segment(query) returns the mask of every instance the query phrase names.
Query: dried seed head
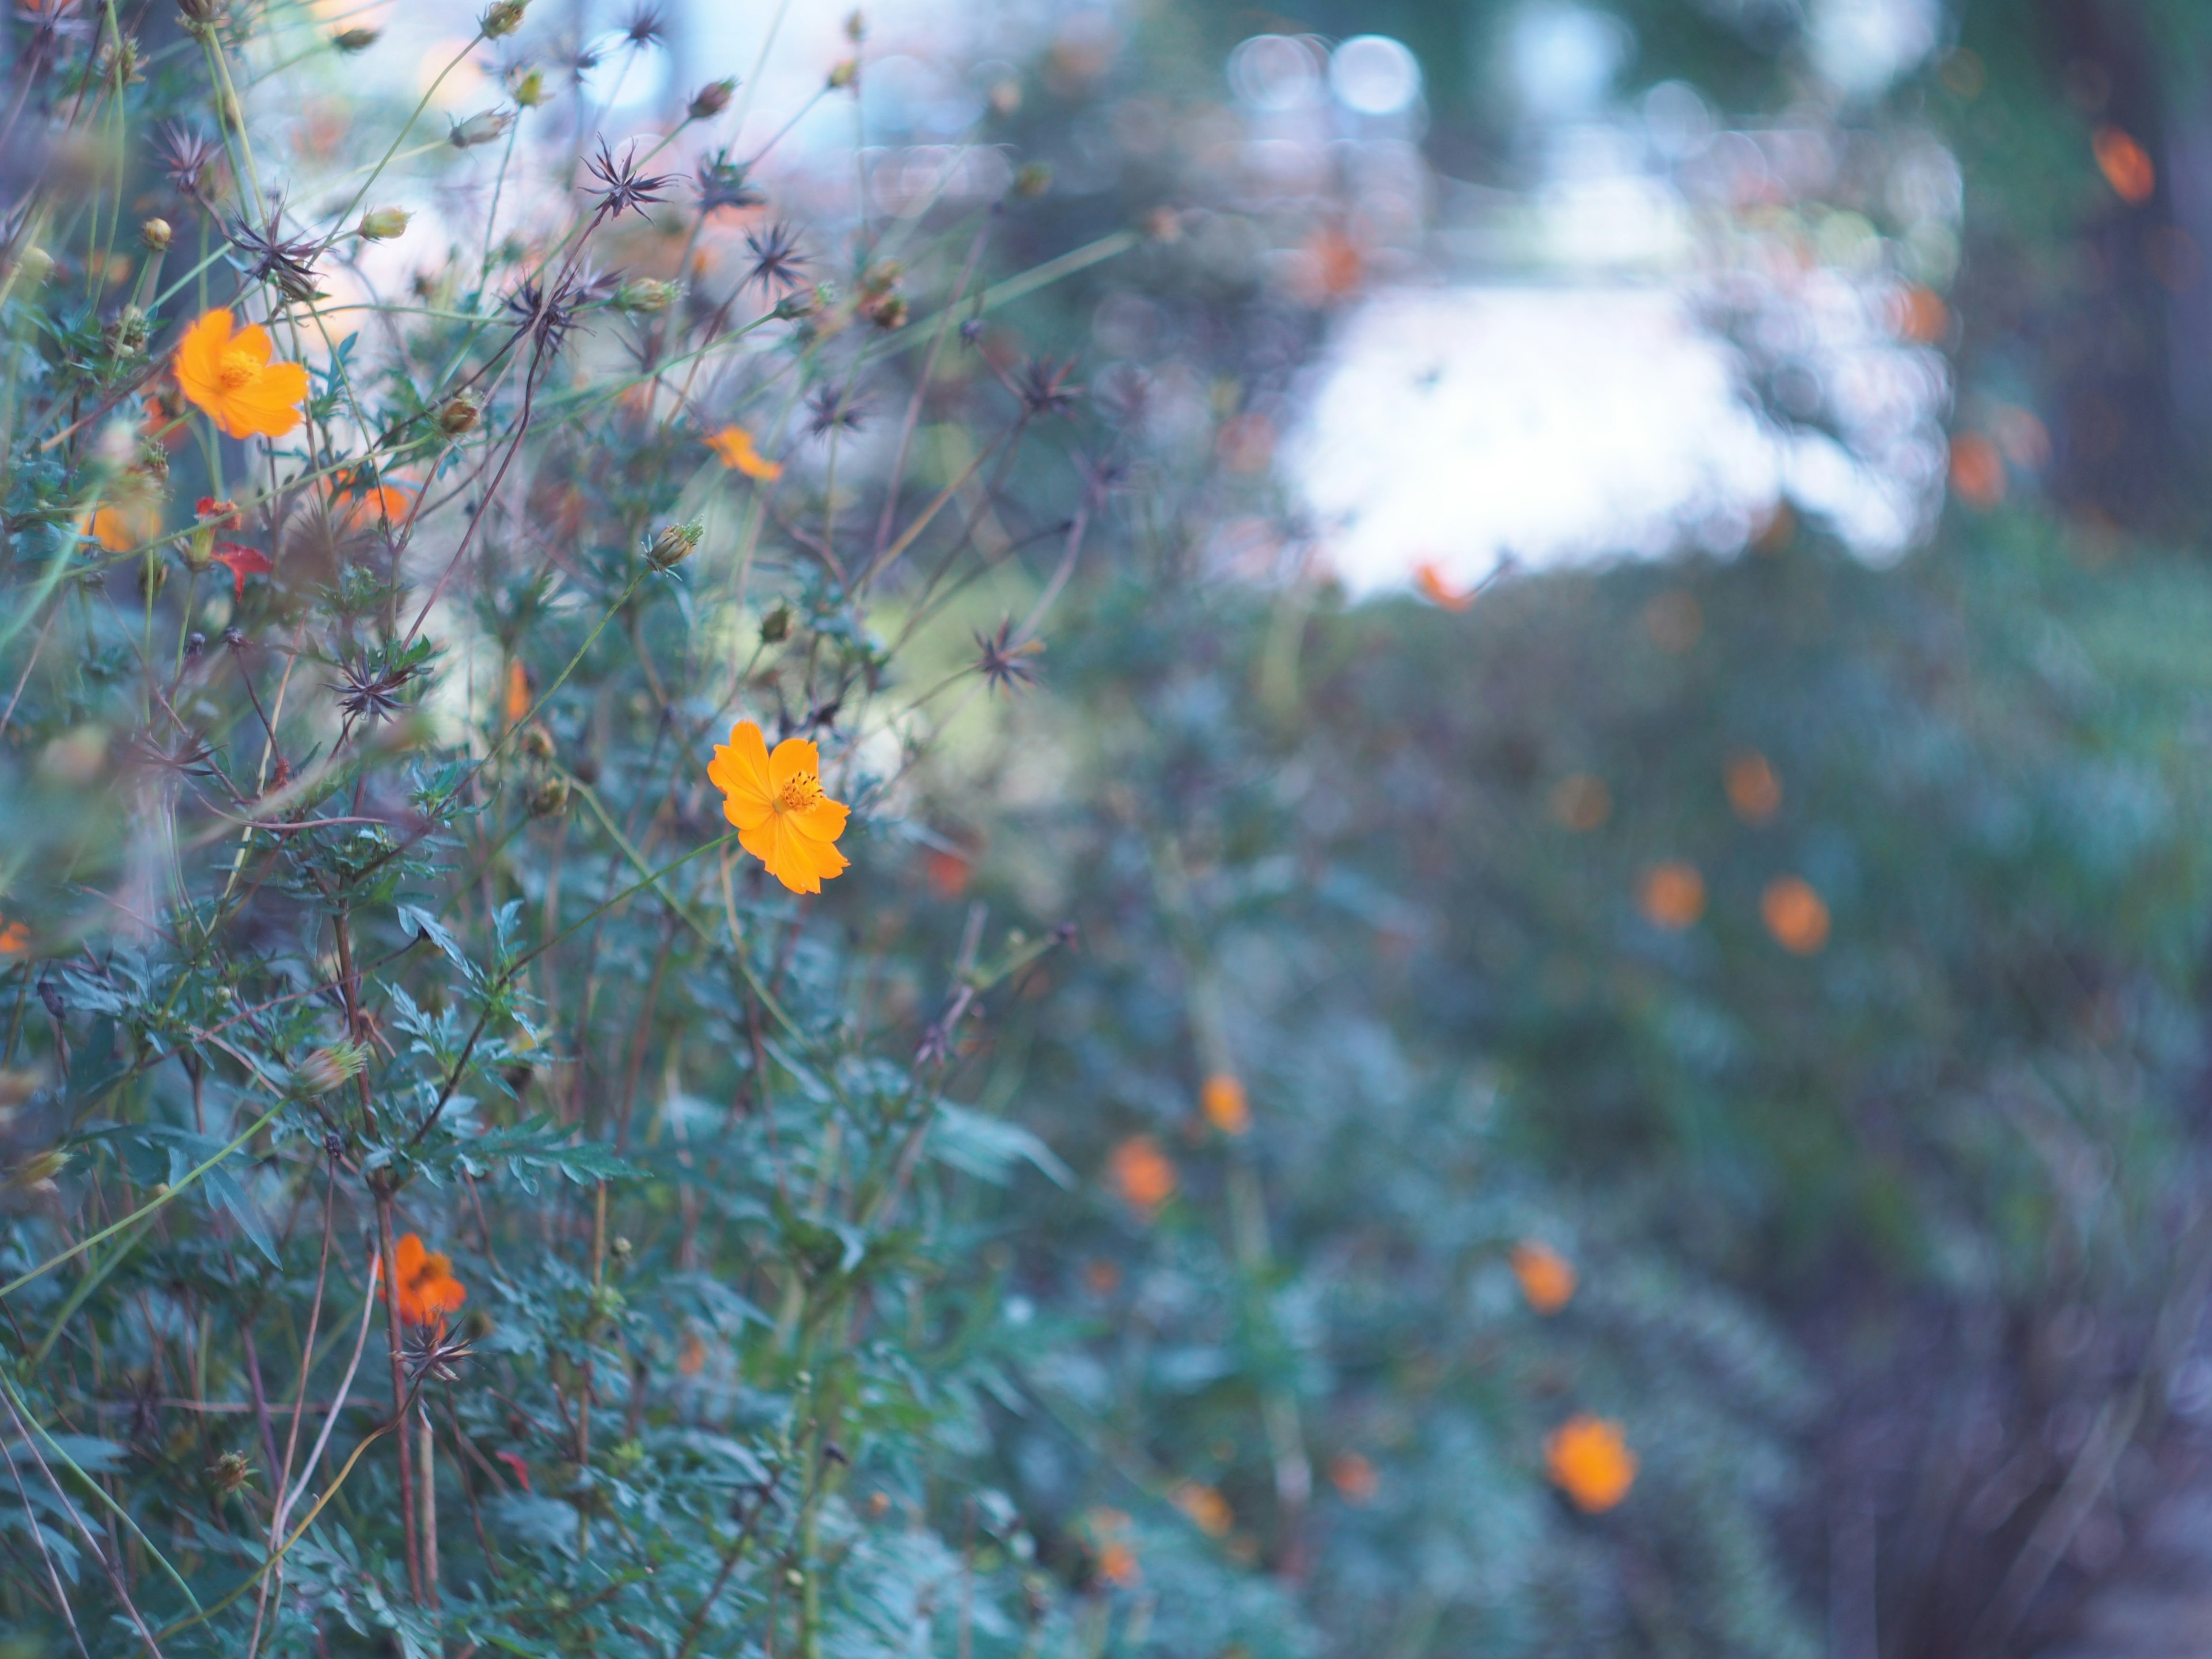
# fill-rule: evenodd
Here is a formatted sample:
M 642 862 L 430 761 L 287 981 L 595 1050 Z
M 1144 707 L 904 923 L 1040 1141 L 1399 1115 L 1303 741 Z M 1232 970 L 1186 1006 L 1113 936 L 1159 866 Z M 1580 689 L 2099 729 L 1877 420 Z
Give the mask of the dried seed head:
M 532 793 L 527 805 L 533 817 L 547 817 L 559 815 L 566 811 L 570 799 L 571 786 L 566 775 L 555 775 L 542 781 Z
M 351 54 L 364 51 L 375 43 L 381 34 L 380 30 L 369 27 L 353 27 L 340 32 L 332 36 L 332 45 L 340 53 Z
M 480 18 L 480 29 L 486 39 L 499 39 L 514 33 L 523 21 L 527 0 L 496 0 Z
M 143 222 L 139 232 L 142 243 L 149 250 L 156 252 L 166 251 L 173 238 L 173 228 L 167 220 L 153 216 Z
M 312 1051 L 293 1068 L 290 1079 L 291 1092 L 302 1097 L 318 1096 L 333 1091 L 359 1073 L 366 1065 L 367 1051 L 356 1043 L 343 1042 Z
M 624 282 L 611 301 L 617 309 L 633 314 L 655 314 L 667 310 L 680 291 L 677 283 L 659 279 L 637 278 Z
M 465 390 L 455 393 L 440 406 L 436 416 L 441 430 L 450 436 L 458 436 L 473 428 L 481 418 L 482 403 L 475 393 Z
M 695 552 L 703 533 L 703 523 L 694 521 L 687 524 L 669 526 L 661 530 L 648 546 L 647 561 L 657 569 L 670 569 L 681 563 Z
M 688 107 L 689 115 L 695 119 L 709 119 L 720 114 L 730 104 L 737 83 L 732 77 L 708 83 L 695 94 Z
M 404 209 L 387 206 L 371 210 L 365 215 L 358 228 L 358 234 L 364 240 L 381 240 L 392 239 L 404 234 L 411 217 Z
M 504 135 L 514 118 L 512 112 L 495 109 L 481 112 L 465 120 L 453 123 L 449 132 L 449 142 L 456 148 L 465 149 L 491 143 Z
M 533 722 L 525 729 L 522 738 L 522 745 L 526 754 L 538 760 L 550 760 L 556 753 L 556 742 L 550 732 L 542 723 Z

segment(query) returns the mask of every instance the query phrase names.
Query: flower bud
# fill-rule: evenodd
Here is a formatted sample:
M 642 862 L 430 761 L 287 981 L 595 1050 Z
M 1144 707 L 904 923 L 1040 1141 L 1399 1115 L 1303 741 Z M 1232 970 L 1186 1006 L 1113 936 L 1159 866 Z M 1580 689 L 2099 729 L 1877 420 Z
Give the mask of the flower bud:
M 150 216 L 142 222 L 139 233 L 142 243 L 149 250 L 156 252 L 165 252 L 170 245 L 173 236 L 173 228 L 167 221 L 158 216 Z
M 736 84 L 735 79 L 727 78 L 708 84 L 694 95 L 688 107 L 690 116 L 695 119 L 708 119 L 720 114 L 730 104 Z
M 860 9 L 855 9 L 846 18 L 843 27 L 845 33 L 849 41 L 857 46 L 866 39 L 866 29 L 864 15 Z
M 220 0 L 177 0 L 179 14 L 184 27 L 189 33 L 198 34 L 211 27 L 220 16 Z
M 150 555 L 141 560 L 137 579 L 137 591 L 142 599 L 150 599 L 158 596 L 166 582 L 168 573 L 168 565 L 157 556 Z
M 222 1454 L 207 1471 L 211 1484 L 222 1496 L 229 1496 L 242 1489 L 251 1480 L 253 1468 L 245 1454 L 230 1450 Z
M 657 279 L 636 278 L 624 282 L 617 291 L 612 302 L 617 310 L 634 314 L 653 314 L 666 311 L 679 292 L 677 283 Z
M 513 82 L 511 95 L 518 106 L 526 108 L 537 107 L 547 101 L 548 96 L 543 70 L 532 66 L 520 74 Z
M 863 308 L 865 313 L 878 327 L 887 331 L 894 331 L 902 326 L 908 319 L 908 308 L 905 297 L 895 293 L 887 293 L 866 302 Z
M 778 643 L 787 637 L 791 629 L 793 614 L 788 605 L 780 603 L 762 621 L 759 632 L 762 641 L 766 644 Z
M 353 54 L 364 51 L 375 43 L 381 34 L 380 30 L 369 27 L 354 27 L 339 32 L 332 37 L 332 45 L 340 53 Z
M 695 551 L 703 534 L 703 524 L 697 520 L 687 524 L 669 526 L 662 529 L 649 545 L 647 556 L 649 562 L 657 569 L 670 569 L 681 563 Z
M 1015 194 L 1024 198 L 1033 198 L 1042 196 L 1049 187 L 1052 180 L 1052 169 L 1047 163 L 1033 161 L 1025 164 L 1018 171 L 1014 183 Z
M 448 140 L 454 147 L 464 149 L 478 146 L 495 141 L 504 134 L 514 118 L 513 112 L 494 108 L 452 125 Z
M 56 1178 L 70 1160 L 70 1152 L 57 1146 L 35 1153 L 9 1170 L 4 1184 L 11 1188 L 45 1192 L 55 1191 Z
M 854 86 L 859 76 L 859 66 L 857 59 L 848 58 L 840 62 L 832 68 L 828 78 L 827 86 L 830 90 L 838 90 Z
M 567 776 L 555 775 L 542 781 L 532 793 L 528 804 L 529 811 L 533 817 L 544 817 L 556 816 L 566 811 L 569 802 L 572 787 Z
M 392 239 L 404 234 L 411 217 L 404 210 L 388 206 L 371 210 L 365 215 L 358 228 L 358 235 L 364 240 L 381 240 Z
M 106 334 L 111 354 L 120 358 L 135 357 L 143 352 L 149 337 L 149 322 L 144 312 L 135 306 L 127 306 L 106 328 Z
M 438 408 L 437 419 L 441 430 L 450 436 L 459 436 L 473 428 L 480 418 L 482 406 L 480 399 L 471 392 L 464 390 L 454 394 Z
M 362 1072 L 367 1061 L 367 1052 L 357 1043 L 343 1042 L 313 1050 L 292 1068 L 289 1081 L 290 1092 L 298 1097 L 320 1096 L 335 1091 Z
M 810 317 L 823 308 L 833 295 L 828 285 L 818 285 L 813 288 L 796 290 L 781 300 L 770 314 L 776 319 L 787 320 Z
M 16 256 L 11 274 L 18 278 L 27 286 L 35 286 L 43 283 L 54 266 L 54 258 L 42 248 L 32 245 L 26 247 Z
M 522 746 L 526 754 L 538 760 L 550 760 L 556 753 L 556 742 L 550 732 L 540 722 L 533 722 L 523 730 Z
M 514 33 L 523 21 L 527 0 L 496 0 L 483 14 L 480 21 L 481 32 L 488 39 L 499 39 Z

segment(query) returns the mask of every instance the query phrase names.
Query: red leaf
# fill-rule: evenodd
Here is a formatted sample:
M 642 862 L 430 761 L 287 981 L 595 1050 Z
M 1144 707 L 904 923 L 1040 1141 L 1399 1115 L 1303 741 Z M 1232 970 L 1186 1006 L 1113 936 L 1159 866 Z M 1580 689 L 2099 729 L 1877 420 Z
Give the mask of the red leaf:
M 234 583 L 234 599 L 242 601 L 244 581 L 248 574 L 268 574 L 273 571 L 273 562 L 266 555 L 257 550 L 237 544 L 226 542 L 218 544 L 212 556 L 214 560 L 227 566 L 233 573 Z

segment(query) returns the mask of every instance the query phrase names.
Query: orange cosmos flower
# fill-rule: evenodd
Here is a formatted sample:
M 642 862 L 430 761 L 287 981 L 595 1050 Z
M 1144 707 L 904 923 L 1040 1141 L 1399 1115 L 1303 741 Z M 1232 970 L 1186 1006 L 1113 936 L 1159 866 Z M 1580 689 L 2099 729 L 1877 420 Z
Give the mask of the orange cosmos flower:
M 1358 1452 L 1346 1452 L 1335 1456 L 1328 1465 L 1328 1475 L 1332 1483 L 1346 1501 L 1356 1506 L 1364 1506 L 1372 1501 L 1379 1491 L 1379 1474 L 1370 1460 Z
M 1771 935 L 1787 950 L 1802 957 L 1816 953 L 1824 946 L 1830 933 L 1830 917 L 1826 905 L 1814 889 L 1800 877 L 1784 876 L 1771 881 L 1762 892 L 1761 915 Z
M 1139 1134 L 1126 1139 L 1115 1148 L 1109 1161 L 1109 1176 L 1115 1189 L 1125 1201 L 1148 1216 L 1175 1193 L 1178 1180 L 1176 1168 L 1151 1136 Z
M 274 347 L 266 331 L 256 324 L 238 331 L 229 309 L 206 312 L 184 335 L 175 352 L 175 374 L 185 398 L 212 417 L 218 428 L 233 438 L 285 435 L 299 424 L 308 384 L 307 370 L 298 363 L 270 362 Z
M 1953 489 L 1961 501 L 1978 510 L 1987 511 L 1997 506 L 2006 495 L 2008 479 L 2001 452 L 1990 439 L 1978 434 L 1966 434 L 1953 440 L 1950 448 L 1950 475 Z
M 520 658 L 510 659 L 503 691 L 503 710 L 507 724 L 511 726 L 520 722 L 529 712 L 533 703 L 532 690 L 528 670 Z
M 1217 1489 L 1202 1482 L 1188 1480 L 1180 1482 L 1168 1493 L 1170 1501 L 1208 1537 L 1218 1538 L 1226 1536 L 1235 1525 L 1232 1508 Z
M 1640 884 L 1638 901 L 1640 912 L 1653 926 L 1669 931 L 1679 931 L 1694 925 L 1702 915 L 1705 901 L 1705 887 L 1699 871 L 1686 861 L 1672 860 L 1658 864 L 1646 872 Z
M 1544 1445 L 1547 1474 L 1577 1506 L 1589 1514 L 1608 1510 L 1624 1500 L 1634 1483 L 1638 1460 L 1627 1448 L 1620 1425 L 1584 1413 L 1575 1416 L 1548 1437 Z
M 793 892 L 819 894 L 822 879 L 835 878 L 849 866 L 834 845 L 848 824 L 848 807 L 825 796 L 820 782 L 818 750 L 814 742 L 788 738 L 769 753 L 759 726 L 747 720 L 732 726 L 728 746 L 716 746 L 708 777 L 726 793 L 725 817 L 739 830 L 739 845 L 763 861 L 769 873 Z
M 1218 1131 L 1226 1135 L 1241 1136 L 1249 1131 L 1251 1121 L 1248 1100 L 1242 1081 L 1231 1073 L 1216 1073 L 1206 1078 L 1200 1091 L 1200 1107 L 1206 1120 Z
M 1422 596 L 1442 609 L 1455 612 L 1468 610 L 1474 603 L 1475 592 L 1455 588 L 1446 580 L 1439 565 L 1435 561 L 1425 561 L 1415 568 L 1414 585 Z
M 741 426 L 729 425 L 706 438 L 707 446 L 715 453 L 724 466 L 761 482 L 771 482 L 781 477 L 782 465 L 759 454 L 751 434 Z
M 19 921 L 0 922 L 0 957 L 21 956 L 27 952 L 31 940 L 30 932 L 27 925 Z
M 2133 137 L 2117 126 L 2106 125 L 2098 128 L 2093 137 L 2093 153 L 2100 170 L 2117 194 L 2129 205 L 2137 205 L 2149 199 L 2155 189 L 2156 170 L 2151 157 Z
M 450 1258 L 444 1254 L 428 1252 L 418 1235 L 410 1232 L 397 1240 L 397 1286 L 402 1318 L 416 1325 L 443 1325 L 446 1314 L 458 1309 L 466 1299 L 466 1287 L 453 1275 Z
M 1562 1255 L 1540 1241 L 1527 1240 L 1516 1244 L 1510 1254 L 1510 1264 L 1528 1303 L 1537 1313 L 1549 1316 L 1565 1306 L 1576 1291 L 1577 1279 L 1572 1265 Z

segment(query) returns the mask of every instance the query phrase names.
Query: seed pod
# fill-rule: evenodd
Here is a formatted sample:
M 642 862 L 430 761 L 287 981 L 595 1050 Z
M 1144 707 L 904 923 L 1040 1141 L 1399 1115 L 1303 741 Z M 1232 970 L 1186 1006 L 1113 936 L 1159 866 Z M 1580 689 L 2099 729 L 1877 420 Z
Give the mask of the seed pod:
M 170 245 L 173 236 L 173 228 L 167 221 L 158 216 L 150 216 L 142 222 L 139 234 L 143 245 L 150 251 L 159 252 L 166 251 Z
M 556 753 L 556 742 L 549 730 L 542 723 L 533 722 L 523 732 L 522 746 L 526 755 L 539 760 L 550 760 Z
M 542 781 L 532 792 L 529 799 L 528 807 L 532 816 L 542 817 L 556 816 L 565 811 L 569 803 L 571 786 L 566 775 L 554 775 Z
M 780 603 L 763 619 L 760 628 L 760 637 L 763 643 L 772 644 L 780 642 L 788 636 L 791 630 L 793 614 L 788 605 Z
M 730 104 L 736 83 L 735 79 L 727 78 L 708 84 L 695 94 L 688 107 L 690 116 L 695 119 L 709 119 L 720 114 Z
M 495 141 L 504 134 L 515 118 L 510 111 L 495 109 L 481 112 L 465 120 L 453 123 L 449 132 L 449 141 L 454 147 L 463 149 L 478 146 Z
M 342 31 L 333 35 L 331 42 L 336 50 L 344 54 L 354 54 L 366 50 L 380 37 L 380 30 L 370 27 L 355 27 Z
M 404 210 L 388 206 L 371 210 L 365 215 L 358 228 L 358 234 L 364 240 L 381 240 L 392 239 L 404 234 L 411 217 Z
M 659 279 L 636 278 L 624 282 L 617 291 L 612 302 L 617 309 L 630 314 L 655 314 L 667 310 L 679 292 L 678 284 Z
M 441 405 L 437 412 L 437 419 L 441 430 L 450 436 L 459 436 L 474 428 L 481 416 L 482 403 L 475 393 L 465 390 L 455 393 Z
M 839 90 L 854 86 L 859 77 L 859 66 L 857 59 L 848 58 L 840 62 L 833 67 L 828 78 L 827 86 L 830 90 Z
M 482 16 L 479 26 L 486 39 L 498 39 L 514 33 L 523 20 L 527 0 L 496 0 Z
M 695 551 L 703 534 L 703 524 L 697 520 L 687 524 L 669 526 L 662 529 L 649 544 L 647 556 L 649 562 L 657 569 L 670 569 L 681 563 Z

